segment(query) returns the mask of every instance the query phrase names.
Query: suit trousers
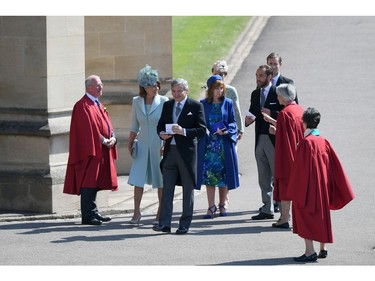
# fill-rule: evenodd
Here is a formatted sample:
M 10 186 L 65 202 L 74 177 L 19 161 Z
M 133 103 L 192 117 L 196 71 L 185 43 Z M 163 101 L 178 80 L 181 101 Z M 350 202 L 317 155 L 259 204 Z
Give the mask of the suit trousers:
M 187 170 L 184 162 L 176 146 L 177 145 L 171 145 L 169 151 L 164 160 L 162 168 L 163 180 L 163 192 L 160 216 L 159 226 L 171 227 L 171 223 L 173 210 L 173 202 L 176 182 L 179 178 L 182 184 L 183 198 L 182 214 L 179 221 L 179 228 L 189 229 L 193 216 L 194 194 L 194 182 Z
M 255 156 L 257 165 L 258 173 L 258 180 L 261 191 L 261 195 L 263 204 L 260 211 L 267 214 L 274 214 L 273 195 L 273 181 L 274 169 L 275 149 L 268 135 L 260 134 L 258 140 L 257 145 L 255 149 Z
M 98 214 L 98 209 L 96 203 L 97 191 L 99 190 L 96 188 L 81 188 L 81 211 L 82 219 L 85 220 L 90 220 L 95 218 L 95 214 Z

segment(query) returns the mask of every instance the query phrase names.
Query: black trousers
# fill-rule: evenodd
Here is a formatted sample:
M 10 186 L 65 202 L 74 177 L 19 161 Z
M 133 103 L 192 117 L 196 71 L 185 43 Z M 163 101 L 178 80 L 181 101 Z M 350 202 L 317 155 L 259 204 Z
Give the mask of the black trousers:
M 95 218 L 95 214 L 98 214 L 98 209 L 96 203 L 96 198 L 98 190 L 97 188 L 81 188 L 81 211 L 82 219 L 85 220 L 90 220 Z

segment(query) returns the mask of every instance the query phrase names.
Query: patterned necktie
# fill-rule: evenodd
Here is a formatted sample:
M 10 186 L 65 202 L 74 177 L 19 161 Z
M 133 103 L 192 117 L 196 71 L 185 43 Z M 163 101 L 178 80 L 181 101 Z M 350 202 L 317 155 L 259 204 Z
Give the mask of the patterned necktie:
M 181 111 L 181 104 L 180 101 L 177 105 L 175 113 L 176 117 L 178 117 Z
M 262 87 L 260 97 L 260 107 L 263 108 L 265 103 L 265 98 L 264 91 L 265 91 Z

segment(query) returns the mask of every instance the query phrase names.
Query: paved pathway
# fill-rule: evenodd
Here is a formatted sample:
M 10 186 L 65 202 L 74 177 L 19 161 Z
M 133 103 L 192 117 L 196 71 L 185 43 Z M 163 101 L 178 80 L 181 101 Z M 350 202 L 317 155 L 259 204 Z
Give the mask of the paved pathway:
M 239 92 L 243 111 L 248 109 L 251 90 L 255 89 L 255 71 L 258 66 L 265 63 L 265 57 L 272 51 L 280 52 L 284 60 L 283 74 L 294 79 L 302 107 L 313 106 L 322 111 L 321 132 L 332 144 L 339 156 L 353 186 L 357 198 L 342 210 L 332 212 L 333 228 L 335 242 L 328 247 L 329 257 L 305 268 L 301 276 L 321 278 L 324 265 L 372 265 L 365 268 L 373 273 L 375 264 L 374 239 L 375 222 L 374 207 L 375 189 L 371 186 L 374 173 L 375 145 L 374 123 L 375 119 L 375 100 L 373 96 L 375 80 L 371 78 L 374 63 L 375 37 L 375 17 L 271 17 L 232 81 Z M 160 235 L 151 231 L 151 223 L 155 214 L 155 205 L 144 210 L 143 226 L 134 228 L 126 224 L 131 214 L 123 212 L 115 214 L 113 221 L 100 227 L 80 226 L 78 217 L 52 220 L 0 222 L 0 264 L 35 265 L 193 265 L 244 265 L 248 267 L 226 267 L 222 272 L 220 267 L 211 267 L 214 278 L 233 278 L 240 269 L 250 276 L 258 269 L 248 265 L 295 265 L 291 257 L 300 255 L 304 248 L 303 240 L 289 231 L 274 229 L 270 225 L 276 220 L 252 221 L 251 216 L 256 213 L 260 203 L 260 198 L 254 154 L 254 128 L 248 127 L 238 148 L 241 177 L 241 188 L 230 192 L 230 216 L 211 220 L 200 219 L 207 207 L 204 191 L 196 195 L 194 220 L 189 234 L 184 236 L 172 235 Z M 260 271 L 275 269 L 270 274 L 270 278 L 293 278 L 289 267 L 271 267 Z M 329 267 L 329 271 L 357 279 L 359 272 L 353 267 Z M 175 230 L 181 209 L 181 200 L 177 195 L 173 228 Z M 154 270 L 142 270 L 142 275 L 157 278 Z M 179 278 L 175 273 L 172 278 Z M 195 269 L 188 272 L 194 274 Z

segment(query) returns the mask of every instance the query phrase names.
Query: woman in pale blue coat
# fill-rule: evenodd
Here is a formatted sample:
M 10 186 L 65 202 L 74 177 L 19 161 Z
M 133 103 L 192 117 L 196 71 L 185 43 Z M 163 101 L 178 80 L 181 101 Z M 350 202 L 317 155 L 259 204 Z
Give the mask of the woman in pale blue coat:
M 161 159 L 163 142 L 157 134 L 156 128 L 160 117 L 164 102 L 169 99 L 158 94 L 160 88 L 160 84 L 157 71 L 147 65 L 138 72 L 139 96 L 133 98 L 132 111 L 132 125 L 130 130 L 128 148 L 131 155 L 134 140 L 138 138 L 138 148 L 136 157 L 133 162 L 127 183 L 134 186 L 134 211 L 133 216 L 129 223 L 139 225 L 141 218 L 140 206 L 145 183 L 150 185 L 154 188 L 158 188 L 159 206 L 155 222 L 159 220 L 159 216 L 163 184 L 161 171 L 159 166 Z

